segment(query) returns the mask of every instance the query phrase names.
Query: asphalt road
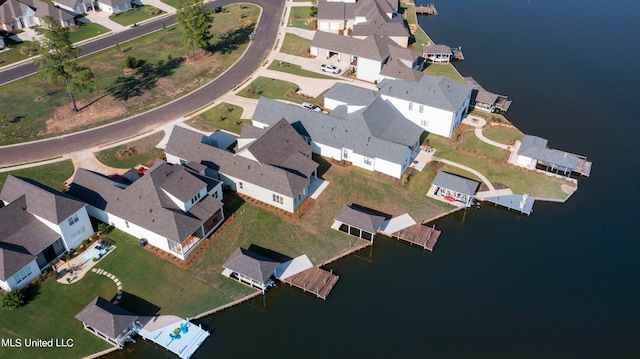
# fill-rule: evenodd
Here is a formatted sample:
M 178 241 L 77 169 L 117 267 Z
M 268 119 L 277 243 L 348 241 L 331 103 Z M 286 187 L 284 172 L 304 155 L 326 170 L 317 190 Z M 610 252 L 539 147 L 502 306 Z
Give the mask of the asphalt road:
M 255 37 L 244 56 L 223 74 L 207 85 L 189 94 L 170 103 L 147 112 L 106 126 L 82 132 L 39 141 L 10 146 L 0 147 L 0 166 L 4 166 L 47 159 L 113 142 L 142 133 L 170 122 L 198 109 L 226 93 L 250 76 L 253 71 L 260 67 L 274 46 L 284 6 L 284 0 L 244 0 L 242 2 L 256 4 L 262 8 L 261 18 L 256 28 Z M 153 22 L 85 44 L 83 48 L 83 53 L 93 52 L 161 28 L 164 21 L 166 25 L 173 24 L 174 16 Z M 7 71 L 18 76 L 32 73 L 37 70 L 33 66 L 29 72 L 28 64 Z M 219 0 L 207 4 L 208 8 L 234 3 L 238 0 Z

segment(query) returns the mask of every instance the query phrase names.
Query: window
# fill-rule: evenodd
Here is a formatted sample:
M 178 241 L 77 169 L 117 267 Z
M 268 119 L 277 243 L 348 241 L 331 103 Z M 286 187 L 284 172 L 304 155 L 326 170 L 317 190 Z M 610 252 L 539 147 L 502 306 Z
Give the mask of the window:
M 348 157 L 349 152 L 348 154 L 348 149 L 343 149 L 343 159 L 348 159 L 349 155 Z
M 424 126 L 428 126 L 429 124 L 430 123 L 426 120 L 421 120 L 421 125 Z
M 125 221 L 125 224 L 128 229 L 129 227 L 129 222 L 127 221 Z
M 421 105 L 419 107 L 419 112 L 422 113 L 423 113 L 424 109 L 424 107 L 425 106 Z
M 17 284 L 21 282 L 31 275 L 32 273 L 31 267 L 29 266 L 28 266 L 18 271 L 14 276 L 14 280 L 15 280 Z
M 413 110 L 413 103 L 410 102 L 408 108 L 410 111 Z
M 72 233 L 70 237 L 71 241 L 75 241 L 77 238 L 86 234 L 86 229 L 84 226 L 77 230 L 76 232 Z
M 243 189 L 243 182 L 239 182 L 239 184 L 238 184 L 240 189 Z
M 68 220 L 69 227 L 70 226 L 71 226 L 79 221 L 77 214 L 73 214 Z
M 372 159 L 367 157 L 364 157 L 364 163 L 367 165 L 371 165 L 372 163 Z
M 220 198 L 217 196 L 219 196 L 217 191 L 216 190 L 213 194 L 214 198 Z
M 273 194 L 273 201 L 280 204 L 283 204 L 283 197 L 276 194 Z

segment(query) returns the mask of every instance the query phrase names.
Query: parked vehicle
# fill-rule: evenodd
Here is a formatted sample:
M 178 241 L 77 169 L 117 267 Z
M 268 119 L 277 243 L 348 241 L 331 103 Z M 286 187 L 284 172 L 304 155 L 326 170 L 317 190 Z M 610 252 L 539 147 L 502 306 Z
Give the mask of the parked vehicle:
M 217 6 L 216 8 L 215 6 L 213 13 L 216 14 L 222 12 L 222 8 L 221 6 Z
M 321 66 L 321 70 L 325 72 L 330 72 L 335 74 L 339 74 L 341 71 L 342 70 L 333 65 L 328 64 L 324 64 L 322 65 Z
M 301 104 L 301 107 L 317 112 L 322 112 L 322 109 L 318 106 L 314 104 L 306 102 L 305 102 Z

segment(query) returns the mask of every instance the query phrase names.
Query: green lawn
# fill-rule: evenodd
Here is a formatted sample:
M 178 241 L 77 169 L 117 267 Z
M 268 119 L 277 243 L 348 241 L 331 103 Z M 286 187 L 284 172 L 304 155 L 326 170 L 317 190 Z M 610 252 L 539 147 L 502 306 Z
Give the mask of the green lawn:
M 23 60 L 29 57 L 20 53 L 20 48 L 23 47 L 31 46 L 33 43 L 29 41 L 19 43 L 15 43 L 9 39 L 5 39 L 5 43 L 11 50 L 0 52 L 0 68 L 22 60 Z
M 568 195 L 561 190 L 561 184 L 572 185 L 568 181 L 551 177 L 531 171 L 523 169 L 507 164 L 503 161 L 498 161 L 489 157 L 489 159 L 483 154 L 469 154 L 455 150 L 455 145 L 443 137 L 429 134 L 429 144 L 437 150 L 436 157 L 447 159 L 460 164 L 468 166 L 478 171 L 484 175 L 493 183 L 501 183 L 509 187 L 514 193 L 518 194 L 529 193 L 534 196 L 538 197 L 559 198 L 566 198 Z
M 448 77 L 457 81 L 461 82 L 466 83 L 463 78 L 453 65 L 449 63 L 442 64 L 438 63 L 427 63 L 425 68 L 423 71 L 425 74 L 433 76 L 441 76 Z
M 284 41 L 281 47 L 280 52 L 297 56 L 309 56 L 309 52 L 310 48 L 311 40 L 306 39 L 290 33 L 286 33 Z
M 222 103 L 190 119 L 186 123 L 202 131 L 213 132 L 219 129 L 223 129 L 234 133 L 239 134 L 245 124 L 251 124 L 251 119 L 241 119 L 243 110 L 242 107 L 226 103 Z
M 461 149 L 474 153 L 480 154 L 491 158 L 496 160 L 501 161 L 505 158 L 507 151 L 492 145 L 486 143 L 482 141 L 476 136 L 472 130 L 464 133 L 462 143 L 454 145 L 455 147 Z
M 149 5 L 145 5 L 139 6 L 135 5 L 132 9 L 122 13 L 110 15 L 109 19 L 121 25 L 126 26 L 141 22 L 148 19 L 158 16 L 165 12 L 161 10 Z M 155 16 L 150 14 L 156 12 Z
M 92 300 L 98 295 L 110 300 L 116 296 L 117 289 L 112 280 L 104 276 L 99 276 L 90 272 L 86 277 L 73 284 L 61 284 L 50 278 L 34 293 L 24 306 L 10 311 L 3 311 L 0 317 L 0 337 L 5 338 L 21 338 L 24 342 L 24 338 L 71 338 L 74 342 L 73 348 L 11 348 L 4 346 L 0 346 L 0 358 L 80 358 L 112 347 L 108 343 L 85 330 L 81 322 L 75 319 L 76 315 Z M 116 253 L 115 252 L 104 259 L 106 260 Z
M 84 40 L 110 32 L 110 30 L 96 23 L 91 23 L 87 24 L 79 23 L 80 27 L 79 31 L 74 31 L 69 33 L 71 42 L 74 43 Z
M 248 46 L 248 35 L 252 30 L 260 11 L 256 5 L 231 5 L 229 13 L 215 15 L 214 25 L 211 30 L 214 36 L 211 54 L 200 52 L 197 61 L 183 59 L 185 49 L 181 41 L 181 30 L 176 27 L 161 30 L 120 45 L 122 53 L 113 47 L 78 60 L 80 65 L 90 67 L 95 75 L 96 90 L 93 94 L 75 93 L 80 108 L 92 104 L 78 113 L 72 112 L 68 95 L 61 86 L 51 86 L 38 76 L 31 76 L 18 81 L 0 86 L 0 103 L 12 102 L 11 106 L 1 108 L 11 122 L 8 127 L 0 127 L 0 145 L 9 144 L 44 138 L 98 126 L 159 106 L 200 87 L 215 78 L 235 62 Z M 143 61 L 143 65 L 136 72 L 125 72 L 122 66 L 127 55 Z M 13 101 L 18 97 L 22 101 Z
M 165 133 L 162 131 L 141 139 L 95 153 L 97 159 L 102 163 L 110 167 L 128 169 L 142 164 L 150 168 L 155 163 L 156 159 L 163 157 L 164 150 L 155 147 L 162 139 Z M 135 152 L 125 158 L 119 158 L 118 154 L 122 157 L 122 153 L 128 153 Z
M 6 172 L 0 172 L 0 191 L 2 188 L 6 179 L 9 174 L 32 179 L 37 181 L 57 190 L 63 190 L 63 182 L 70 178 L 74 172 L 74 168 L 71 160 L 66 160 L 55 163 Z
M 323 93 L 315 98 L 306 96 L 296 92 L 299 87 L 298 85 L 290 82 L 264 77 L 259 77 L 251 81 L 246 84 L 245 88 L 238 93 L 239 96 L 255 99 L 259 99 L 260 96 L 276 99 L 284 100 L 296 103 L 310 102 L 318 104 L 322 104 Z
M 507 144 L 511 145 L 517 140 L 522 141 L 524 134 L 515 128 L 496 126 L 492 127 L 483 131 L 484 136 L 492 140 L 503 144 Z
M 314 72 L 302 69 L 299 65 L 288 63 L 282 63 L 281 65 L 279 61 L 274 61 L 269 65 L 268 69 L 292 74 L 305 77 L 323 79 L 336 79 L 333 77 Z
M 417 23 L 417 17 L 415 11 L 415 7 L 413 4 L 401 2 L 400 7 L 401 12 L 403 12 L 403 17 L 414 35 L 415 38 L 414 49 L 417 52 L 421 55 L 423 54 L 423 46 L 431 45 L 433 42 L 424 31 Z
M 291 27 L 295 27 L 310 30 L 314 29 L 316 26 L 316 17 L 312 15 L 312 7 L 291 7 L 288 26 Z
M 179 0 L 160 0 L 164 3 L 177 9 Z

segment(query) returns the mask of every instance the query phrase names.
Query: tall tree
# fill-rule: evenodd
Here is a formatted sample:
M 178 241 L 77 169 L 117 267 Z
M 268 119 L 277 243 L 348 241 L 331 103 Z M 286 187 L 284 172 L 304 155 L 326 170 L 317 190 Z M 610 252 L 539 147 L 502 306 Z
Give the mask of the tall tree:
M 43 16 L 41 25 L 37 29 L 42 34 L 42 38 L 36 42 L 40 57 L 34 60 L 40 68 L 40 72 L 50 83 L 55 85 L 64 84 L 67 92 L 68 92 L 75 111 L 79 111 L 77 107 L 74 92 L 85 91 L 92 91 L 94 88 L 94 76 L 90 69 L 77 65 L 77 58 L 80 52 L 80 48 L 74 47 L 70 40 L 69 33 L 65 28 L 61 27 L 60 23 L 49 16 Z
M 206 50 L 210 44 L 212 37 L 210 30 L 213 20 L 212 11 L 207 9 L 204 4 L 204 0 L 179 0 L 176 15 L 176 20 L 183 31 L 181 40 L 187 48 L 187 53 L 188 57 L 195 56 L 195 47 Z

